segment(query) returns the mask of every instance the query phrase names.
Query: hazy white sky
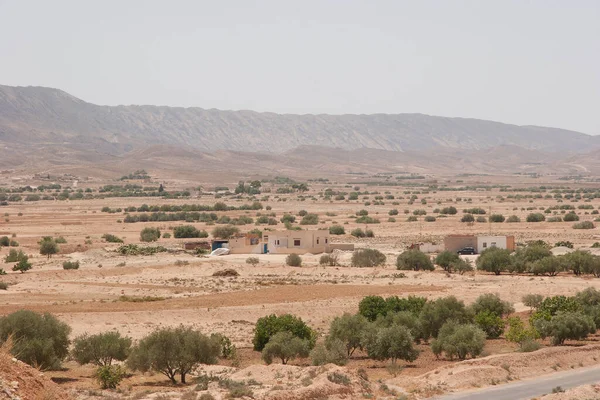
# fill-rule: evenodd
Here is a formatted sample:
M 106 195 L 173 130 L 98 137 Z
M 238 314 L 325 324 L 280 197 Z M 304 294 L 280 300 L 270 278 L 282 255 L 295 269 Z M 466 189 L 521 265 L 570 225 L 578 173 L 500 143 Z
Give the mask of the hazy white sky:
M 57 87 L 94 104 L 146 104 L 227 109 L 247 109 L 285 113 L 420 113 L 488 119 L 511 123 L 553 126 L 600 135 L 600 0 L 512 0 L 314 1 L 304 0 L 244 1 L 56 0 L 50 1 L 0 0 L 0 84 Z

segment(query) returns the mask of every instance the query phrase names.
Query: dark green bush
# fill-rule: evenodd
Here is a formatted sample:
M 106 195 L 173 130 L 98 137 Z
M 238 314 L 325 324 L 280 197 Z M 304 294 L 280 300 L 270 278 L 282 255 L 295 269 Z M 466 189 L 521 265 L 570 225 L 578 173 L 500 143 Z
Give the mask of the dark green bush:
M 161 233 L 159 229 L 160 228 L 156 228 L 148 227 L 143 229 L 140 233 L 140 241 L 145 242 L 152 242 L 156 241 L 161 237 Z
M 334 225 L 329 228 L 329 233 L 333 235 L 341 235 L 345 234 L 345 230 L 343 226 L 338 225 Z
M 208 232 L 201 230 L 199 230 L 195 227 L 191 225 L 184 225 L 180 226 L 174 227 L 173 234 L 175 238 L 204 238 L 208 237 Z
M 354 251 L 352 256 L 351 263 L 351 267 L 374 267 L 384 265 L 387 259 L 385 255 L 378 250 L 374 249 L 363 248 Z
M 426 270 L 431 271 L 435 269 L 433 264 L 429 256 L 416 249 L 412 249 L 402 252 L 397 258 L 396 267 L 400 270 L 413 270 L 417 271 L 422 270 Z
M 286 314 L 279 316 L 273 314 L 258 319 L 255 328 L 253 341 L 254 351 L 262 351 L 265 346 L 273 335 L 282 331 L 288 331 L 298 338 L 308 340 L 310 348 L 314 347 L 316 340 L 316 332 L 314 331 L 304 322 L 300 318 L 290 314 Z
M 132 343 L 131 337 L 122 337 L 119 332 L 113 331 L 92 335 L 85 334 L 75 338 L 73 342 L 74 346 L 71 354 L 73 359 L 82 365 L 90 363 L 99 366 L 110 366 L 114 360 L 121 361 L 125 361 L 129 355 Z
M 62 265 L 64 270 L 74 270 L 79 269 L 80 265 L 79 261 L 64 261 Z

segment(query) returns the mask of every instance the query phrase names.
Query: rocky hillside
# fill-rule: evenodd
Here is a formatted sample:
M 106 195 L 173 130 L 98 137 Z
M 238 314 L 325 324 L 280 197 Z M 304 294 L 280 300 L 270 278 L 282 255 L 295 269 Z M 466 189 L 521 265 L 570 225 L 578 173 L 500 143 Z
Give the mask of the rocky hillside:
M 562 129 L 511 125 L 482 120 L 438 117 L 419 114 L 375 115 L 285 115 L 247 111 L 223 111 L 211 109 L 146 106 L 98 106 L 76 98 L 60 90 L 41 87 L 20 87 L 0 86 L 0 147 L 11 145 L 68 145 L 81 150 L 90 149 L 99 152 L 116 155 L 150 145 L 163 144 L 191 147 L 203 151 L 212 151 L 217 149 L 282 153 L 303 145 L 335 147 L 351 150 L 365 148 L 399 151 L 423 151 L 444 149 L 459 150 L 485 149 L 506 145 L 549 152 L 559 151 L 580 152 L 600 147 L 600 138 Z

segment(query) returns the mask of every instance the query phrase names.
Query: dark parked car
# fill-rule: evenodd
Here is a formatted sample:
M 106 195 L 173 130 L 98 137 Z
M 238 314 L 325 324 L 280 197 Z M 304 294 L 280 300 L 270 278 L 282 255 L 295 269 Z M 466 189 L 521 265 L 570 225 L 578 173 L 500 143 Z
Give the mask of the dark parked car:
M 463 248 L 457 252 L 458 254 L 463 255 L 473 255 L 477 254 L 476 250 L 472 247 L 465 247 Z

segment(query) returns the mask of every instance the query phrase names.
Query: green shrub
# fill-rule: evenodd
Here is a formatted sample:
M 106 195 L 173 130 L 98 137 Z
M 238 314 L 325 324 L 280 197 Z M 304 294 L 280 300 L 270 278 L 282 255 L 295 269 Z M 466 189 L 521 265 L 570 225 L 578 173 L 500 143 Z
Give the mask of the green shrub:
M 208 237 L 208 233 L 202 230 L 202 231 L 191 225 L 184 225 L 180 226 L 174 227 L 173 234 L 175 238 L 204 238 Z
M 433 301 L 428 301 L 424 306 L 420 314 L 420 319 L 422 324 L 425 337 L 437 337 L 440 328 L 448 321 L 452 320 L 461 323 L 468 323 L 472 321 L 472 314 L 465 306 L 463 302 L 458 300 L 453 296 L 442 298 L 440 298 Z
M 501 214 L 491 214 L 489 217 L 490 222 L 497 223 L 501 223 L 505 221 L 505 217 Z
M 11 336 L 13 341 L 11 352 L 17 359 L 43 370 L 52 370 L 60 368 L 61 363 L 68 354 L 70 327 L 49 313 L 41 314 L 26 310 L 21 310 L 0 318 L 0 339 L 4 344 Z
M 508 223 L 519 223 L 521 221 L 519 217 L 515 215 L 512 215 L 508 217 L 506 221 Z
M 300 267 L 302 264 L 302 259 L 299 255 L 295 254 L 289 254 L 286 258 L 286 265 L 294 267 Z
M 277 358 L 281 360 L 283 364 L 287 364 L 288 361 L 298 357 L 308 357 L 310 350 L 309 340 L 301 339 L 288 331 L 281 331 L 271 336 L 271 337 L 262 351 L 262 358 L 267 364 L 271 364 L 274 358 Z
M 579 216 L 574 212 L 570 212 L 566 214 L 565 214 L 563 218 L 564 221 L 567 222 L 572 222 L 579 221 Z
M 169 232 L 165 232 L 162 234 L 162 238 L 165 239 L 169 239 L 171 238 L 171 234 Z
M 7 290 L 8 288 L 8 284 L 5 282 L 0 281 L 0 290 Z
M 512 259 L 511 258 L 510 251 L 505 249 L 501 249 L 497 247 L 491 247 L 482 251 L 476 262 L 477 268 L 483 271 L 492 272 L 497 275 L 500 275 L 501 272 L 508 270 L 511 264 Z
M 365 249 L 358 249 L 354 251 L 352 256 L 351 263 L 351 267 L 374 267 L 384 265 L 387 259 L 385 255 L 378 250 L 374 249 L 363 248 Z
M 23 273 L 31 269 L 32 268 L 32 264 L 28 262 L 28 258 L 26 255 L 25 258 L 20 259 L 16 265 L 11 269 L 14 271 L 19 271 Z
M 73 359 L 81 365 L 88 364 L 93 364 L 99 366 L 111 366 L 114 360 L 121 361 L 125 361 L 129 355 L 132 343 L 131 337 L 122 337 L 119 332 L 112 331 L 93 335 L 84 334 L 74 339 L 73 344 L 73 349 L 71 353 Z
M 459 259 L 451 263 L 448 273 L 449 272 L 455 271 L 461 275 L 465 273 L 465 272 L 469 272 L 474 270 L 471 260 L 467 260 L 460 258 Z
M 466 223 L 471 223 L 475 221 L 475 217 L 471 214 L 466 214 L 461 218 L 461 222 Z
M 418 221 L 418 220 L 417 216 L 410 216 L 407 218 L 407 222 L 414 222 Z
M 360 228 L 357 228 L 351 231 L 351 235 L 358 238 L 362 238 L 366 236 L 365 232 Z
M 60 236 L 55 239 L 55 242 L 59 244 L 63 244 L 67 243 L 67 241 L 64 237 Z
M 290 314 L 286 314 L 279 316 L 273 314 L 258 319 L 255 328 L 253 341 L 254 351 L 262 351 L 273 335 L 279 332 L 288 331 L 298 338 L 308 340 L 310 348 L 314 347 L 316 339 L 316 333 L 304 322 L 300 318 Z
M 544 214 L 540 213 L 529 213 L 526 219 L 527 222 L 532 222 L 532 223 L 545 221 L 545 217 Z
M 62 265 L 64 270 L 72 270 L 79 269 L 80 265 L 79 261 L 64 261 Z
M 488 294 L 483 294 L 478 297 L 471 306 L 473 314 L 478 314 L 483 312 L 487 312 L 498 316 L 499 317 L 507 316 L 515 311 L 513 306 L 508 302 L 504 301 L 496 294 L 486 293 Z
M 120 238 L 112 234 L 105 234 L 101 237 L 107 242 L 112 243 L 123 243 L 123 240 Z
M 532 327 L 526 327 L 522 320 L 518 317 L 509 317 L 507 323 L 508 321 L 508 330 L 505 335 L 507 340 L 511 342 L 518 343 L 522 350 L 525 343 L 534 342 L 539 336 L 536 330 Z
M 574 244 L 570 241 L 558 241 L 560 242 L 556 242 L 554 246 L 557 247 L 566 247 L 572 249 L 574 248 Z
M 591 221 L 583 221 L 573 225 L 573 229 L 593 229 L 595 228 L 595 224 Z
M 125 376 L 125 372 L 124 368 L 119 365 L 108 365 L 104 366 L 101 366 L 97 368 L 94 374 L 95 379 L 98 381 L 102 389 L 116 389 Z
M 414 346 L 412 335 L 407 327 L 399 325 L 391 325 L 393 326 L 380 328 L 372 327 L 370 332 L 363 336 L 363 345 L 366 349 L 369 357 L 376 360 L 386 360 L 391 359 L 392 364 L 395 364 L 398 359 L 404 360 L 409 362 L 413 362 L 418 358 L 419 352 Z
M 399 211 L 397 209 L 393 209 L 388 212 L 388 213 L 390 216 L 394 216 L 399 214 Z
M 186 383 L 186 376 L 200 364 L 215 364 L 221 350 L 219 341 L 210 338 L 189 327 L 180 326 L 176 328 L 159 328 L 144 338 L 132 349 L 126 364 L 133 370 L 144 372 L 152 370 L 163 374 L 169 378 L 172 383 L 176 383 L 175 377 L 179 374 L 182 384 Z
M 435 222 L 436 220 L 437 219 L 433 216 L 425 216 L 424 219 L 425 222 Z
M 433 264 L 429 256 L 416 249 L 413 249 L 402 252 L 397 258 L 396 267 L 400 270 L 415 270 L 413 271 L 426 270 L 431 271 L 435 269 Z
M 388 310 L 388 306 L 385 300 L 380 296 L 366 296 L 360 301 L 359 306 L 359 314 L 363 316 L 370 321 L 375 321 L 379 315 L 385 316 Z
M 258 265 L 260 262 L 259 258 L 257 257 L 248 257 L 245 261 L 246 263 L 251 265 L 254 266 Z
M 504 322 L 501 317 L 494 313 L 489 311 L 483 311 L 476 314 L 474 320 L 475 324 L 482 330 L 485 332 L 487 337 L 491 339 L 497 338 L 501 336 L 504 331 Z
M 457 210 L 454 206 L 450 206 L 450 207 L 441 208 L 443 209 L 439 212 L 442 214 L 446 214 L 453 215 L 457 214 Z
M 528 294 L 524 296 L 523 295 L 522 300 L 523 304 L 528 307 L 535 309 L 537 309 L 540 307 L 543 300 L 543 296 L 539 294 Z
M 51 237 L 43 237 L 39 243 L 40 247 L 39 251 L 41 255 L 46 255 L 49 259 L 53 254 L 57 254 L 59 252 L 59 248 L 57 244 L 53 238 Z
M 219 239 L 229 239 L 239 234 L 239 230 L 240 229 L 235 226 L 231 225 L 228 225 L 224 226 L 219 226 L 214 228 L 211 233 L 214 238 Z
M 319 222 L 319 218 L 317 214 L 305 214 L 300 222 L 300 225 L 317 225 Z
M 596 329 L 595 323 L 591 317 L 577 312 L 559 312 L 549 320 L 541 318 L 535 321 L 534 325 L 542 338 L 551 337 L 551 341 L 553 345 L 562 345 L 566 339 L 575 340 L 581 340 L 586 338 L 590 334 L 595 333 Z
M 10 238 L 7 236 L 3 236 L 1 237 L 0 238 L 0 247 L 9 247 L 10 245 Z
M 345 234 L 345 230 L 343 226 L 338 225 L 334 225 L 329 228 L 329 233 L 333 235 L 341 235 Z
M 317 344 L 309 354 L 312 364 L 316 366 L 332 363 L 341 366 L 345 365 L 348 361 L 348 357 L 346 353 L 346 349 L 343 342 L 337 339 L 332 339 L 324 343 Z
M 436 339 L 432 341 L 431 347 L 434 354 L 437 358 L 443 353 L 452 361 L 456 356 L 461 360 L 465 359 L 469 356 L 474 358 L 481 354 L 485 345 L 486 333 L 475 325 L 470 324 L 462 325 L 452 321 L 442 326 Z
M 453 264 L 457 262 L 460 258 L 457 253 L 446 250 L 439 254 L 435 259 L 435 263 L 439 266 L 444 270 L 448 272 L 452 272 L 452 268 Z
M 148 227 L 143 229 L 140 233 L 140 241 L 145 242 L 152 242 L 156 241 L 161 237 L 161 233 L 159 229 L 160 228 L 156 228 Z
M 335 266 L 339 265 L 338 259 L 338 255 L 336 254 L 330 253 L 332 254 L 324 254 L 320 257 L 319 262 L 320 265 L 329 266 Z

